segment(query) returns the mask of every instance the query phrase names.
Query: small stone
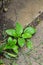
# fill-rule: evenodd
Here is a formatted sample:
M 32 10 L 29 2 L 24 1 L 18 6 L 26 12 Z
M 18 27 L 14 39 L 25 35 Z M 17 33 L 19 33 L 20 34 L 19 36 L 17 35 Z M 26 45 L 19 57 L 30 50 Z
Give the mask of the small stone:
M 8 11 L 8 8 L 4 8 L 3 11 L 6 12 Z

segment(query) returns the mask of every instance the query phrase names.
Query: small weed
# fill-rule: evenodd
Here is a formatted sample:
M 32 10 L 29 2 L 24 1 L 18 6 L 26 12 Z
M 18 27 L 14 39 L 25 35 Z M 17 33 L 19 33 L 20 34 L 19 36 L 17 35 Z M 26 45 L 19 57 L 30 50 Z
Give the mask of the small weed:
M 16 29 L 9 29 L 5 30 L 5 34 L 6 33 L 8 37 L 6 41 L 5 43 L 4 41 L 5 45 L 0 46 L 0 53 L 4 51 L 5 51 L 7 52 L 4 52 L 4 56 L 8 57 L 9 58 L 8 56 L 12 57 L 16 57 L 18 54 L 20 46 L 22 48 L 26 43 L 26 45 L 28 49 L 32 49 L 33 48 L 33 44 L 32 44 L 31 40 L 30 40 L 34 33 L 35 34 L 36 33 L 36 29 L 30 26 L 24 29 L 23 28 L 21 24 L 17 22 L 15 28 Z M 6 51 L 7 50 L 10 51 L 8 50 L 13 51 L 12 53 Z

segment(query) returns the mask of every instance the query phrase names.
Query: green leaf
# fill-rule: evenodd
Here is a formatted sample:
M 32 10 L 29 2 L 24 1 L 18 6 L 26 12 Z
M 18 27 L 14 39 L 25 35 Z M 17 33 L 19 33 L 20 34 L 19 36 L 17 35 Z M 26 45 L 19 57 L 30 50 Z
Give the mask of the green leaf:
M 7 49 L 11 49 L 16 48 L 16 45 L 14 45 L 18 42 L 17 41 L 16 39 L 12 39 L 10 36 L 8 39 L 8 41 L 5 46 L 4 49 L 6 50 Z
M 12 45 L 13 45 L 13 41 L 12 37 L 9 37 L 6 44 L 4 49 L 6 50 L 7 49 L 11 49 Z
M 24 31 L 24 32 L 32 34 L 36 33 L 36 29 L 32 27 L 27 27 Z
M 6 43 L 5 48 L 4 46 L 4 50 L 9 49 L 11 49 L 11 46 L 10 45 Z
M 18 49 L 18 46 L 14 45 L 13 48 L 14 50 Z
M 27 43 L 27 48 L 32 49 L 33 48 L 33 44 L 32 44 L 31 40 L 28 40 Z
M 23 36 L 21 37 L 26 38 L 31 38 L 33 36 L 29 33 L 25 33 L 21 35 Z
M 8 45 L 9 43 L 11 47 L 12 44 L 12 46 L 16 44 L 17 42 L 17 40 L 16 39 L 12 39 L 12 37 L 9 37 L 8 40 Z
M 17 50 L 19 49 L 14 50 L 13 48 L 13 50 L 17 55 L 19 51 Z
M 14 45 L 16 46 L 12 46 L 14 47 L 12 48 L 14 52 L 18 54 L 18 46 Z
M 7 43 L 4 48 L 4 50 L 9 49 L 13 49 L 15 46 L 16 42 L 12 42 L 11 44 Z
M 18 38 L 18 43 L 20 47 L 23 47 L 25 43 L 25 39 L 23 38 Z
M 20 36 L 21 35 L 23 31 L 23 27 L 21 26 L 22 25 L 17 22 L 16 25 L 15 29 L 16 29 L 17 36 Z
M 13 39 L 13 43 L 16 44 L 17 42 L 17 40 L 15 39 Z
M 8 35 L 15 37 L 16 37 L 17 34 L 16 33 L 14 29 L 9 29 L 5 31 Z
M 12 41 L 12 37 L 9 37 L 8 39 L 8 43 L 11 44 L 12 44 L 13 40 Z

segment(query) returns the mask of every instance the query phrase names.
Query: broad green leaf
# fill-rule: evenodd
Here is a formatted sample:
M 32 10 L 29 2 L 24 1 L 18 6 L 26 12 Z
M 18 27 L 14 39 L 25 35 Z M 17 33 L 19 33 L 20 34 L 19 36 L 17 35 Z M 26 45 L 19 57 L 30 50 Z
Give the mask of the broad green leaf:
M 6 44 L 4 48 L 4 50 L 9 49 L 11 49 L 11 46 L 8 44 Z
M 27 27 L 24 31 L 24 32 L 32 34 L 36 33 L 36 29 L 32 27 Z
M 17 42 L 17 40 L 15 39 L 13 39 L 13 43 L 16 44 Z
M 12 39 L 10 36 L 8 39 L 8 44 L 7 42 L 4 49 L 12 49 L 16 47 L 15 45 L 17 42 L 17 40 L 16 39 Z
M 9 29 L 5 31 L 8 35 L 15 37 L 16 37 L 17 34 L 16 33 L 14 29 Z
M 12 44 L 13 40 L 12 37 L 9 37 L 8 40 L 8 44 Z
M 21 37 L 26 38 L 31 38 L 33 36 L 29 33 L 25 33 L 21 35 L 23 36 Z
M 25 43 L 25 39 L 23 38 L 18 38 L 18 43 L 20 47 L 23 47 Z
M 8 39 L 8 45 L 12 46 L 11 47 L 15 45 L 17 41 L 16 39 L 12 39 L 10 36 Z
M 11 44 L 7 43 L 4 48 L 4 50 L 9 49 L 13 49 L 15 46 L 16 42 L 13 41 Z
M 19 51 L 17 50 L 19 49 L 14 50 L 13 48 L 13 50 L 17 55 Z
M 27 48 L 32 49 L 33 48 L 33 44 L 32 44 L 31 40 L 28 40 L 26 46 L 27 44 Z
M 16 29 L 17 36 L 20 36 L 21 35 L 23 31 L 23 27 L 21 26 L 22 25 L 17 22 L 16 25 L 15 29 Z
M 8 39 L 8 44 L 9 44 L 11 45 L 9 46 L 14 45 L 18 42 L 17 41 L 16 39 L 12 39 L 10 36 Z
M 18 49 L 18 46 L 14 45 L 12 48 L 15 50 Z
M 14 47 L 12 48 L 14 52 L 18 54 L 18 46 L 14 45 L 16 46 L 12 46 Z
M 13 44 L 13 40 L 10 36 L 7 41 L 8 41 L 6 44 L 4 49 L 11 49 L 11 48 Z

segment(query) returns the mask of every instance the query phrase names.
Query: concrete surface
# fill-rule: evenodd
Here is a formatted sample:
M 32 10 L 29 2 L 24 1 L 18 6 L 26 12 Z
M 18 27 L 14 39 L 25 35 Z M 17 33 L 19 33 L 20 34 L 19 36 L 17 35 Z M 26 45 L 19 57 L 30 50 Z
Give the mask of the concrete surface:
M 42 13 L 43 9 L 43 0 L 12 0 L 13 5 L 12 3 L 9 7 L 9 9 L 7 15 L 7 17 L 13 19 L 11 20 L 15 20 L 15 14 L 17 17 L 17 21 L 20 22 L 24 27 L 26 25 L 30 22 L 38 15 L 39 15 L 40 10 Z M 15 12 L 16 9 L 16 14 Z
M 12 0 L 12 4 L 10 6 L 9 4 L 9 9 L 7 13 L 6 12 L 7 18 L 8 18 L 12 19 L 15 23 L 15 15 L 17 16 L 17 20 L 16 21 L 20 22 L 21 23 L 23 27 L 30 23 L 33 19 L 34 20 L 35 17 L 38 16 L 40 11 L 42 12 L 43 10 L 43 0 Z M 28 56 L 27 53 L 27 49 L 25 46 L 22 51 L 22 53 L 21 51 L 17 61 L 18 65 L 43 65 L 43 43 L 42 45 L 43 41 L 43 21 L 41 21 L 41 23 L 36 27 L 37 31 L 35 35 L 33 36 L 31 40 L 32 40 L 33 44 L 34 48 L 35 47 L 32 51 L 28 52 Z M 4 62 L 7 62 L 5 60 L 7 59 L 4 59 Z M 16 13 L 15 11 L 16 9 Z M 7 63 L 6 65 L 8 65 Z M 26 54 L 25 55 L 25 53 L 26 53 Z

